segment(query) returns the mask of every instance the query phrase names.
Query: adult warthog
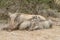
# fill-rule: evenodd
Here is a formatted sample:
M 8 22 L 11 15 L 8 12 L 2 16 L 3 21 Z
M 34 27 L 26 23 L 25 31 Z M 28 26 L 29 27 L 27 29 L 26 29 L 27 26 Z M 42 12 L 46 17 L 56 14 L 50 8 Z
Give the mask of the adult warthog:
M 8 14 L 10 18 L 9 25 L 8 29 L 11 30 L 17 29 L 21 30 L 25 29 L 30 30 L 41 29 L 46 28 L 50 28 L 52 24 L 51 20 L 46 20 L 46 18 L 40 15 L 34 15 L 24 14 L 20 13 L 22 14 L 16 13 L 8 13 Z
M 23 13 L 20 13 L 20 14 L 19 13 L 8 13 L 9 17 L 10 17 L 9 27 L 11 30 L 16 29 L 18 27 L 18 25 L 22 24 L 21 25 L 24 25 L 24 22 L 26 24 L 27 27 L 27 23 L 29 23 L 29 22 L 27 22 L 27 20 L 29 20 L 35 16 L 37 16 L 40 17 L 40 20 L 47 20 L 45 19 L 46 18 L 40 15 L 29 15 L 29 14 L 23 14 Z M 22 27 L 22 30 L 24 27 Z M 25 22 L 26 21 L 26 22 Z

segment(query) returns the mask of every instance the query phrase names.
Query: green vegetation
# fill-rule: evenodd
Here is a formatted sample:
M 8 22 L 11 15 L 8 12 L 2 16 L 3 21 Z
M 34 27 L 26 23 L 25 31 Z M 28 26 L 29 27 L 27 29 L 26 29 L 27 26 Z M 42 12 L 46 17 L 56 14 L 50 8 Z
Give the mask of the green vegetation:
M 3 13 L 2 11 L 6 11 L 4 12 L 4 17 L 6 12 L 16 12 L 17 11 L 17 12 L 22 12 L 23 13 L 37 14 L 40 13 L 41 10 L 47 10 L 47 9 L 51 9 L 51 8 L 53 9 L 53 8 L 56 9 L 57 8 L 55 4 L 54 0 L 0 0 L 0 9 L 3 9 L 2 11 L 0 11 L 1 12 L 0 14 Z M 60 9 L 58 8 L 58 9 Z M 4 10 L 5 9 L 5 10 Z M 17 10 L 18 10 L 18 11 Z M 3 15 L 3 14 L 2 15 Z M 3 17 L 3 16 L 2 16 Z
M 42 5 L 45 4 L 46 6 L 49 6 L 47 5 L 49 3 L 49 1 L 51 1 L 51 0 L 0 0 L 0 8 L 8 8 L 13 5 L 20 7 L 20 10 L 24 10 L 24 11 L 29 12 L 27 10 L 29 10 L 29 11 L 32 10 L 32 7 L 35 10 L 34 8 L 36 8 L 37 5 L 40 5 L 40 6 Z M 27 9 L 28 7 L 29 9 Z M 29 7 L 28 6 L 29 6 Z M 22 7 L 22 8 L 21 8 Z

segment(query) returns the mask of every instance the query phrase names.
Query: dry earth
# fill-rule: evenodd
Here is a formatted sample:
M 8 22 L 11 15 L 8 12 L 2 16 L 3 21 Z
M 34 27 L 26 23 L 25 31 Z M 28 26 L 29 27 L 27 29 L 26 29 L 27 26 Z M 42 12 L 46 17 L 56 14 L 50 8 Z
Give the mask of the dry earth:
M 5 31 L 0 31 L 0 40 L 60 40 L 60 29 L 59 22 L 60 24 L 59 18 L 53 18 L 51 19 L 55 22 L 52 23 L 54 23 L 53 28 L 49 29 L 45 29 L 32 31 L 26 31 L 16 30 L 11 32 Z M 57 20 L 57 21 L 56 22 L 56 20 Z M 4 25 L 3 24 L 3 26 L 4 26 Z

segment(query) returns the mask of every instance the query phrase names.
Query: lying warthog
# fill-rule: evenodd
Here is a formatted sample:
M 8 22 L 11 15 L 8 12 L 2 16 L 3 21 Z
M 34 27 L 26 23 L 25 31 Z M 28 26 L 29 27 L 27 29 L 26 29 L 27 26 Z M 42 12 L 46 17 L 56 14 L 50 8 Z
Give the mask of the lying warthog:
M 32 30 L 41 29 L 47 29 L 52 27 L 52 21 L 50 20 L 40 20 L 40 17 L 34 16 L 32 19 L 22 22 L 20 26 L 19 27 L 20 31 L 22 29 Z
M 34 15 L 22 14 L 15 13 L 13 14 L 9 13 L 10 20 L 9 27 L 7 27 L 11 29 L 10 30 L 16 29 L 18 26 L 19 25 L 20 25 L 20 29 L 22 29 L 27 28 L 25 27 L 30 25 L 30 22 L 26 21 L 29 20 L 35 16 L 41 17 L 40 18 L 40 20 L 46 20 L 43 16 L 39 15 Z M 23 27 L 23 25 L 24 25 L 24 26 Z
M 28 29 L 31 30 L 41 29 L 45 29 L 52 28 L 52 21 L 50 20 L 47 20 L 38 22 L 34 21 L 36 22 L 32 21 L 34 22 L 33 25 Z

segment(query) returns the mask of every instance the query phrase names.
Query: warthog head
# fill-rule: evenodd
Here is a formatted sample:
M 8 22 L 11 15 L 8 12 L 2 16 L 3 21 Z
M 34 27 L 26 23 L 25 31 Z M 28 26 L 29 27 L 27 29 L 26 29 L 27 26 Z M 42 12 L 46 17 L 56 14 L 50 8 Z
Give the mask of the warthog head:
M 16 28 L 16 22 L 15 21 L 18 13 L 14 13 L 14 14 L 9 12 L 8 14 L 10 18 L 9 24 L 9 28 L 12 29 Z
M 14 21 L 16 18 L 18 13 L 11 13 L 9 12 L 8 14 L 10 18 L 10 20 Z

